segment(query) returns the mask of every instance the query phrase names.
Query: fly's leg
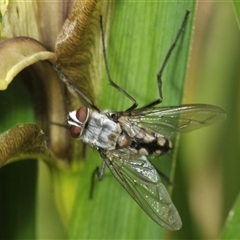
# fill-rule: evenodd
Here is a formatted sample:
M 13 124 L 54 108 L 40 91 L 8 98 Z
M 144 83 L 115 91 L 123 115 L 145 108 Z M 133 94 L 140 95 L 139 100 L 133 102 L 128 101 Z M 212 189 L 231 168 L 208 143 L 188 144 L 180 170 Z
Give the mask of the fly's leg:
M 100 182 L 103 178 L 104 173 L 106 165 L 105 161 L 103 159 L 101 168 L 98 172 L 98 178 Z
M 181 26 L 178 32 L 174 41 L 168 51 L 163 62 L 163 63 L 157 76 L 157 80 L 159 92 L 159 103 L 161 103 L 163 99 L 162 90 L 162 75 L 168 61 L 174 49 L 175 48 L 178 41 L 183 32 L 187 22 L 190 11 L 188 10 L 187 10 L 183 21 Z
M 174 183 L 170 180 L 168 176 L 161 171 L 156 168 L 155 168 L 160 177 L 162 177 L 162 179 L 164 179 L 167 183 L 169 185 L 174 186 Z
M 58 69 L 58 66 L 52 64 L 51 62 L 47 61 L 57 73 L 62 81 L 65 83 L 68 88 L 69 91 L 74 94 L 75 93 L 76 93 L 83 99 L 94 109 L 99 112 L 101 112 L 101 111 L 87 96 L 76 87 L 73 83 L 69 81 L 67 77 Z
M 104 61 L 107 74 L 110 85 L 112 86 L 133 102 L 132 106 L 125 111 L 130 111 L 135 109 L 138 105 L 137 101 L 129 94 L 123 89 L 114 82 L 111 77 L 109 68 L 107 60 L 106 51 L 105 42 L 103 26 L 102 20 L 102 16 L 100 16 L 100 24 L 102 40 L 103 50 Z
M 103 160 L 101 168 L 99 170 L 99 167 L 95 167 L 97 168 L 93 171 L 91 178 L 91 184 L 90 188 L 89 197 L 91 199 L 93 199 L 93 194 L 95 183 L 95 176 L 97 175 L 100 182 L 103 178 L 103 177 L 106 165 L 105 161 Z
M 181 26 L 176 36 L 174 41 L 168 51 L 165 57 L 162 65 L 157 75 L 157 81 L 159 92 L 159 99 L 156 100 L 139 109 L 143 110 L 147 108 L 151 108 L 158 104 L 162 103 L 163 99 L 162 88 L 162 78 L 163 72 L 170 57 L 174 49 L 175 48 L 178 41 L 183 32 L 187 22 L 190 11 L 188 10 L 187 10 L 183 21 Z
M 89 199 L 93 200 L 91 199 L 93 199 L 93 194 L 95 183 L 95 176 L 98 175 L 99 169 L 99 167 L 95 167 L 97 168 L 93 171 L 91 178 L 91 181 L 89 195 Z

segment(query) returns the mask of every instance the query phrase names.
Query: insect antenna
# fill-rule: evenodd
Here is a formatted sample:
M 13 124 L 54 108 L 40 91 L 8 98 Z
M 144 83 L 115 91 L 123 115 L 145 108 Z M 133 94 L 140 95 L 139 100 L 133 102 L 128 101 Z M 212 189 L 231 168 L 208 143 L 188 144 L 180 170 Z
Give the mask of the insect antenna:
M 49 121 L 49 125 L 50 124 L 64 128 L 70 129 L 69 128 L 69 126 L 65 124 L 56 122 Z
M 138 106 L 138 102 L 129 94 L 123 89 L 114 82 L 111 77 L 109 68 L 106 53 L 105 41 L 104 32 L 102 18 L 102 16 L 100 16 L 100 23 L 101 33 L 103 49 L 103 54 L 105 66 L 109 82 L 111 86 L 112 86 L 133 102 L 132 106 L 125 111 L 130 111 L 134 109 Z
M 62 81 L 65 83 L 68 88 L 68 89 L 71 93 L 75 92 L 76 93 L 83 99 L 94 109 L 99 112 L 101 112 L 101 111 L 87 96 L 76 87 L 73 83 L 69 81 L 67 77 L 61 72 L 57 66 L 48 61 L 47 61 L 57 73 Z
M 157 79 L 159 91 L 159 103 L 161 103 L 163 99 L 162 88 L 162 75 L 168 61 L 180 37 L 183 32 L 184 29 L 187 22 L 190 11 L 188 10 L 186 10 L 186 13 L 184 19 L 180 28 L 174 41 L 168 51 L 166 55 L 162 65 L 158 74 L 157 75 Z

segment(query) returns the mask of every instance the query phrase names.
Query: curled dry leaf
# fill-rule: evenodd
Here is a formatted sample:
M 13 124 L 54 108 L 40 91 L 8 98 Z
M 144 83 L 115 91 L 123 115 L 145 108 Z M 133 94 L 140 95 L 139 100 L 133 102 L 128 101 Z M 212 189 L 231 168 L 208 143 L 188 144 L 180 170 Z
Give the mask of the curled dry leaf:
M 103 62 L 103 52 L 100 25 L 100 16 L 103 16 L 104 33 L 106 40 L 108 37 L 109 26 L 111 11 L 114 3 L 107 1 L 87 0 L 89 1 L 75 1 L 71 12 L 65 22 L 57 38 L 55 47 L 56 51 L 56 56 L 57 62 L 62 72 L 64 72 L 70 80 L 76 86 L 90 99 L 95 103 L 99 94 L 104 67 Z M 82 99 L 79 101 L 72 101 L 72 109 L 77 108 L 81 103 Z
M 0 135 L 0 167 L 10 162 L 12 162 L 20 158 L 25 159 L 36 157 L 47 158 L 49 155 L 48 149 L 46 143 L 46 137 L 42 130 L 38 126 L 34 124 L 20 124 L 22 125 L 17 125 L 8 131 Z
M 41 43 L 31 38 L 25 37 L 17 37 L 8 39 L 0 43 L 0 90 L 5 90 L 10 83 L 17 74 L 27 67 L 37 62 L 49 59 L 54 59 L 55 55 L 54 53 L 47 51 Z
M 69 61 L 74 62 L 74 58 L 71 57 L 76 55 L 76 51 L 79 51 L 80 46 L 84 42 L 84 38 L 86 38 L 85 33 L 90 21 L 93 12 L 96 7 L 97 0 L 91 0 L 86 3 L 82 1 L 75 1 L 73 9 L 64 23 L 63 27 L 58 35 L 55 47 L 58 61 L 59 64 L 65 64 Z M 84 11 L 81 10 L 84 9 Z

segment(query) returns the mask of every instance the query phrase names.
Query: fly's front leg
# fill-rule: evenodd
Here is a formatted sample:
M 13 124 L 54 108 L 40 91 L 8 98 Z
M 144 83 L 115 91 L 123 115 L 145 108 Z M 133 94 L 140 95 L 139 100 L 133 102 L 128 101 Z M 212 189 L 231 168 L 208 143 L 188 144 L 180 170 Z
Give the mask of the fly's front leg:
M 103 159 L 101 168 L 97 167 L 96 168 L 93 172 L 91 178 L 91 185 L 89 194 L 89 198 L 92 199 L 93 199 L 93 194 L 95 183 L 95 178 L 96 174 L 98 176 L 98 180 L 101 181 L 103 178 L 106 165 L 105 161 Z
M 82 92 L 70 81 L 68 79 L 58 68 L 59 67 L 55 65 L 48 61 L 46 62 L 49 63 L 56 72 L 60 78 L 66 85 L 69 91 L 70 92 L 74 95 L 77 94 L 83 99 L 94 109 L 98 112 L 102 112 L 101 111 L 87 96 Z

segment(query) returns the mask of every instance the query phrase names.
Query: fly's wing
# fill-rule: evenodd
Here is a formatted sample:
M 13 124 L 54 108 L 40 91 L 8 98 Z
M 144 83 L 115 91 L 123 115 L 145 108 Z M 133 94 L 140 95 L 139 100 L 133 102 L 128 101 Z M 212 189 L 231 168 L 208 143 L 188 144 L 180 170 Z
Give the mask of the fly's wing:
M 142 156 L 131 154 L 131 152 L 126 149 L 107 151 L 100 154 L 108 166 L 110 170 L 115 177 L 122 185 L 132 197 L 149 216 L 158 224 L 167 229 L 172 230 L 178 230 L 181 228 L 182 224 L 180 217 L 177 210 L 172 202 L 167 190 L 162 183 L 160 178 L 157 172 L 145 156 Z
M 222 109 L 215 106 L 210 105 L 198 104 L 188 105 L 168 107 L 159 107 L 148 109 L 137 109 L 131 112 L 127 117 L 130 124 L 139 126 L 147 128 L 153 131 L 163 135 L 166 137 L 169 137 L 176 132 L 184 133 L 198 129 L 209 125 L 214 124 L 225 119 L 226 115 Z

